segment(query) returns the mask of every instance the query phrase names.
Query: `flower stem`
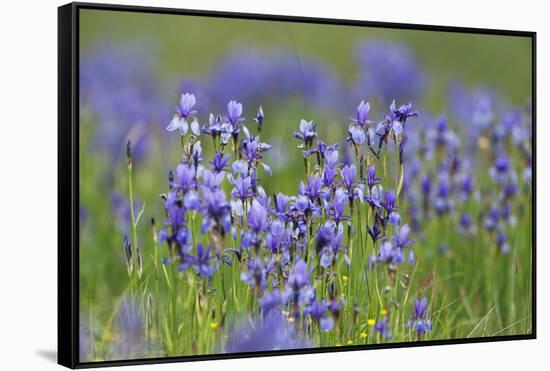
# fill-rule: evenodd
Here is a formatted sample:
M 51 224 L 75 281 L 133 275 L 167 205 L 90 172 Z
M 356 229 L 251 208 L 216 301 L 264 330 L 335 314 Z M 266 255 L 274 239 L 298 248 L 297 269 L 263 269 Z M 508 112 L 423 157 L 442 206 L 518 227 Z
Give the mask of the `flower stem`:
M 133 251 L 134 265 L 138 271 L 138 277 L 141 278 L 141 269 L 139 269 L 139 263 L 137 239 L 137 227 L 135 213 L 134 209 L 133 188 L 133 167 L 131 161 L 128 165 L 128 176 L 129 198 L 132 227 Z

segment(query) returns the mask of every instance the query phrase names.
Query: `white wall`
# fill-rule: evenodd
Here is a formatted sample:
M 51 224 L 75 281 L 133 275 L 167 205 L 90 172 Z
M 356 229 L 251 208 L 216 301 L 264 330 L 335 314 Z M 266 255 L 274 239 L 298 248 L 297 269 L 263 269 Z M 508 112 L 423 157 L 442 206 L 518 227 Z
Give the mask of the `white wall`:
M 6 370 L 46 370 L 55 368 L 56 330 L 56 130 L 57 6 L 63 2 L 52 0 L 28 1 L 12 1 L 2 2 L 0 29 L 0 87 L 1 91 L 0 112 L 0 368 Z M 150 1 L 121 1 L 130 4 L 260 13 L 460 26 L 538 31 L 538 163 L 538 227 L 538 341 L 527 341 L 445 346 L 250 359 L 150 366 L 154 370 L 225 370 L 229 369 L 250 370 L 292 369 L 323 370 L 401 369 L 446 370 L 482 369 L 519 370 L 547 361 L 550 347 L 548 291 L 545 296 L 541 289 L 549 285 L 548 255 L 545 250 L 550 238 L 544 231 L 548 220 L 550 172 L 545 169 L 546 161 L 550 161 L 549 126 L 545 121 L 550 119 L 548 92 L 550 86 L 549 75 L 545 67 L 550 66 L 550 28 L 544 1 L 483 1 L 479 0 L 441 1 L 400 0 L 386 1 L 312 1 L 282 0 L 270 1 L 234 0 Z

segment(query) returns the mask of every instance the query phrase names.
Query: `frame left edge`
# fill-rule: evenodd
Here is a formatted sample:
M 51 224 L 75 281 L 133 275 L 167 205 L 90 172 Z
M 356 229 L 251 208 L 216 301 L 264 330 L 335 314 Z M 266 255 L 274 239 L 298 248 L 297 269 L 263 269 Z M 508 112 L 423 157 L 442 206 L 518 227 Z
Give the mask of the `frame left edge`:
M 75 88 L 76 70 L 76 28 L 75 20 L 76 8 L 73 3 L 58 7 L 58 232 L 58 307 L 57 360 L 58 364 L 71 368 L 77 367 L 79 358 L 78 341 L 77 275 L 78 270 L 77 249 L 78 218 L 78 206 L 75 195 L 76 186 L 75 181 L 75 159 L 78 158 L 75 130 L 76 126 L 76 101 L 75 96 L 77 92 Z

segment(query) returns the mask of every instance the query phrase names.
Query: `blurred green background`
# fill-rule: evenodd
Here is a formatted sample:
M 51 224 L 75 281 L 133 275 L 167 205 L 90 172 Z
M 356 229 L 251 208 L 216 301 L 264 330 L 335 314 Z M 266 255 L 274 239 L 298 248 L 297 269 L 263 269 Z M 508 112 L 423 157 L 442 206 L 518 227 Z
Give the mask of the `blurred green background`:
M 346 80 L 353 80 L 356 74 L 356 59 L 353 55 L 353 46 L 358 40 L 379 39 L 404 43 L 413 50 L 421 67 L 429 72 L 430 86 L 427 103 L 435 105 L 444 105 L 445 83 L 454 78 L 464 79 L 467 85 L 489 85 L 505 93 L 512 104 L 522 104 L 531 91 L 531 39 L 523 37 L 472 34 L 332 25 L 212 18 L 206 17 L 107 11 L 99 10 L 82 10 L 80 20 L 80 37 L 82 54 L 98 42 L 110 41 L 114 43 L 150 43 L 156 46 L 155 57 L 164 75 L 178 77 L 185 74 L 204 75 L 218 60 L 234 47 L 252 47 L 267 51 L 278 48 L 293 50 L 299 57 L 315 56 L 326 62 Z

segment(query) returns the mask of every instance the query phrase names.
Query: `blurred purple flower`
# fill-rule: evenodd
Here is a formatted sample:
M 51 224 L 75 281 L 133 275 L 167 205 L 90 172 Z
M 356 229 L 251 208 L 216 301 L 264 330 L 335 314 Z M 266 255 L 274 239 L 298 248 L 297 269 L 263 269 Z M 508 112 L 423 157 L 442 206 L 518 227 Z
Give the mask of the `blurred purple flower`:
M 264 317 L 256 318 L 250 321 L 246 321 L 239 326 L 230 330 L 227 336 L 227 342 L 225 346 L 225 352 L 230 353 L 239 353 L 248 352 L 306 348 L 311 346 L 294 328 L 289 322 L 280 312 L 273 310 L 267 313 Z
M 426 82 L 425 74 L 418 65 L 416 59 L 411 50 L 404 45 L 387 41 L 382 41 L 371 40 L 362 42 L 357 45 L 357 53 L 359 64 L 359 74 L 357 80 L 357 91 L 362 95 L 366 93 L 377 96 L 381 99 L 383 104 L 390 103 L 392 99 L 406 100 L 415 99 L 423 95 Z

